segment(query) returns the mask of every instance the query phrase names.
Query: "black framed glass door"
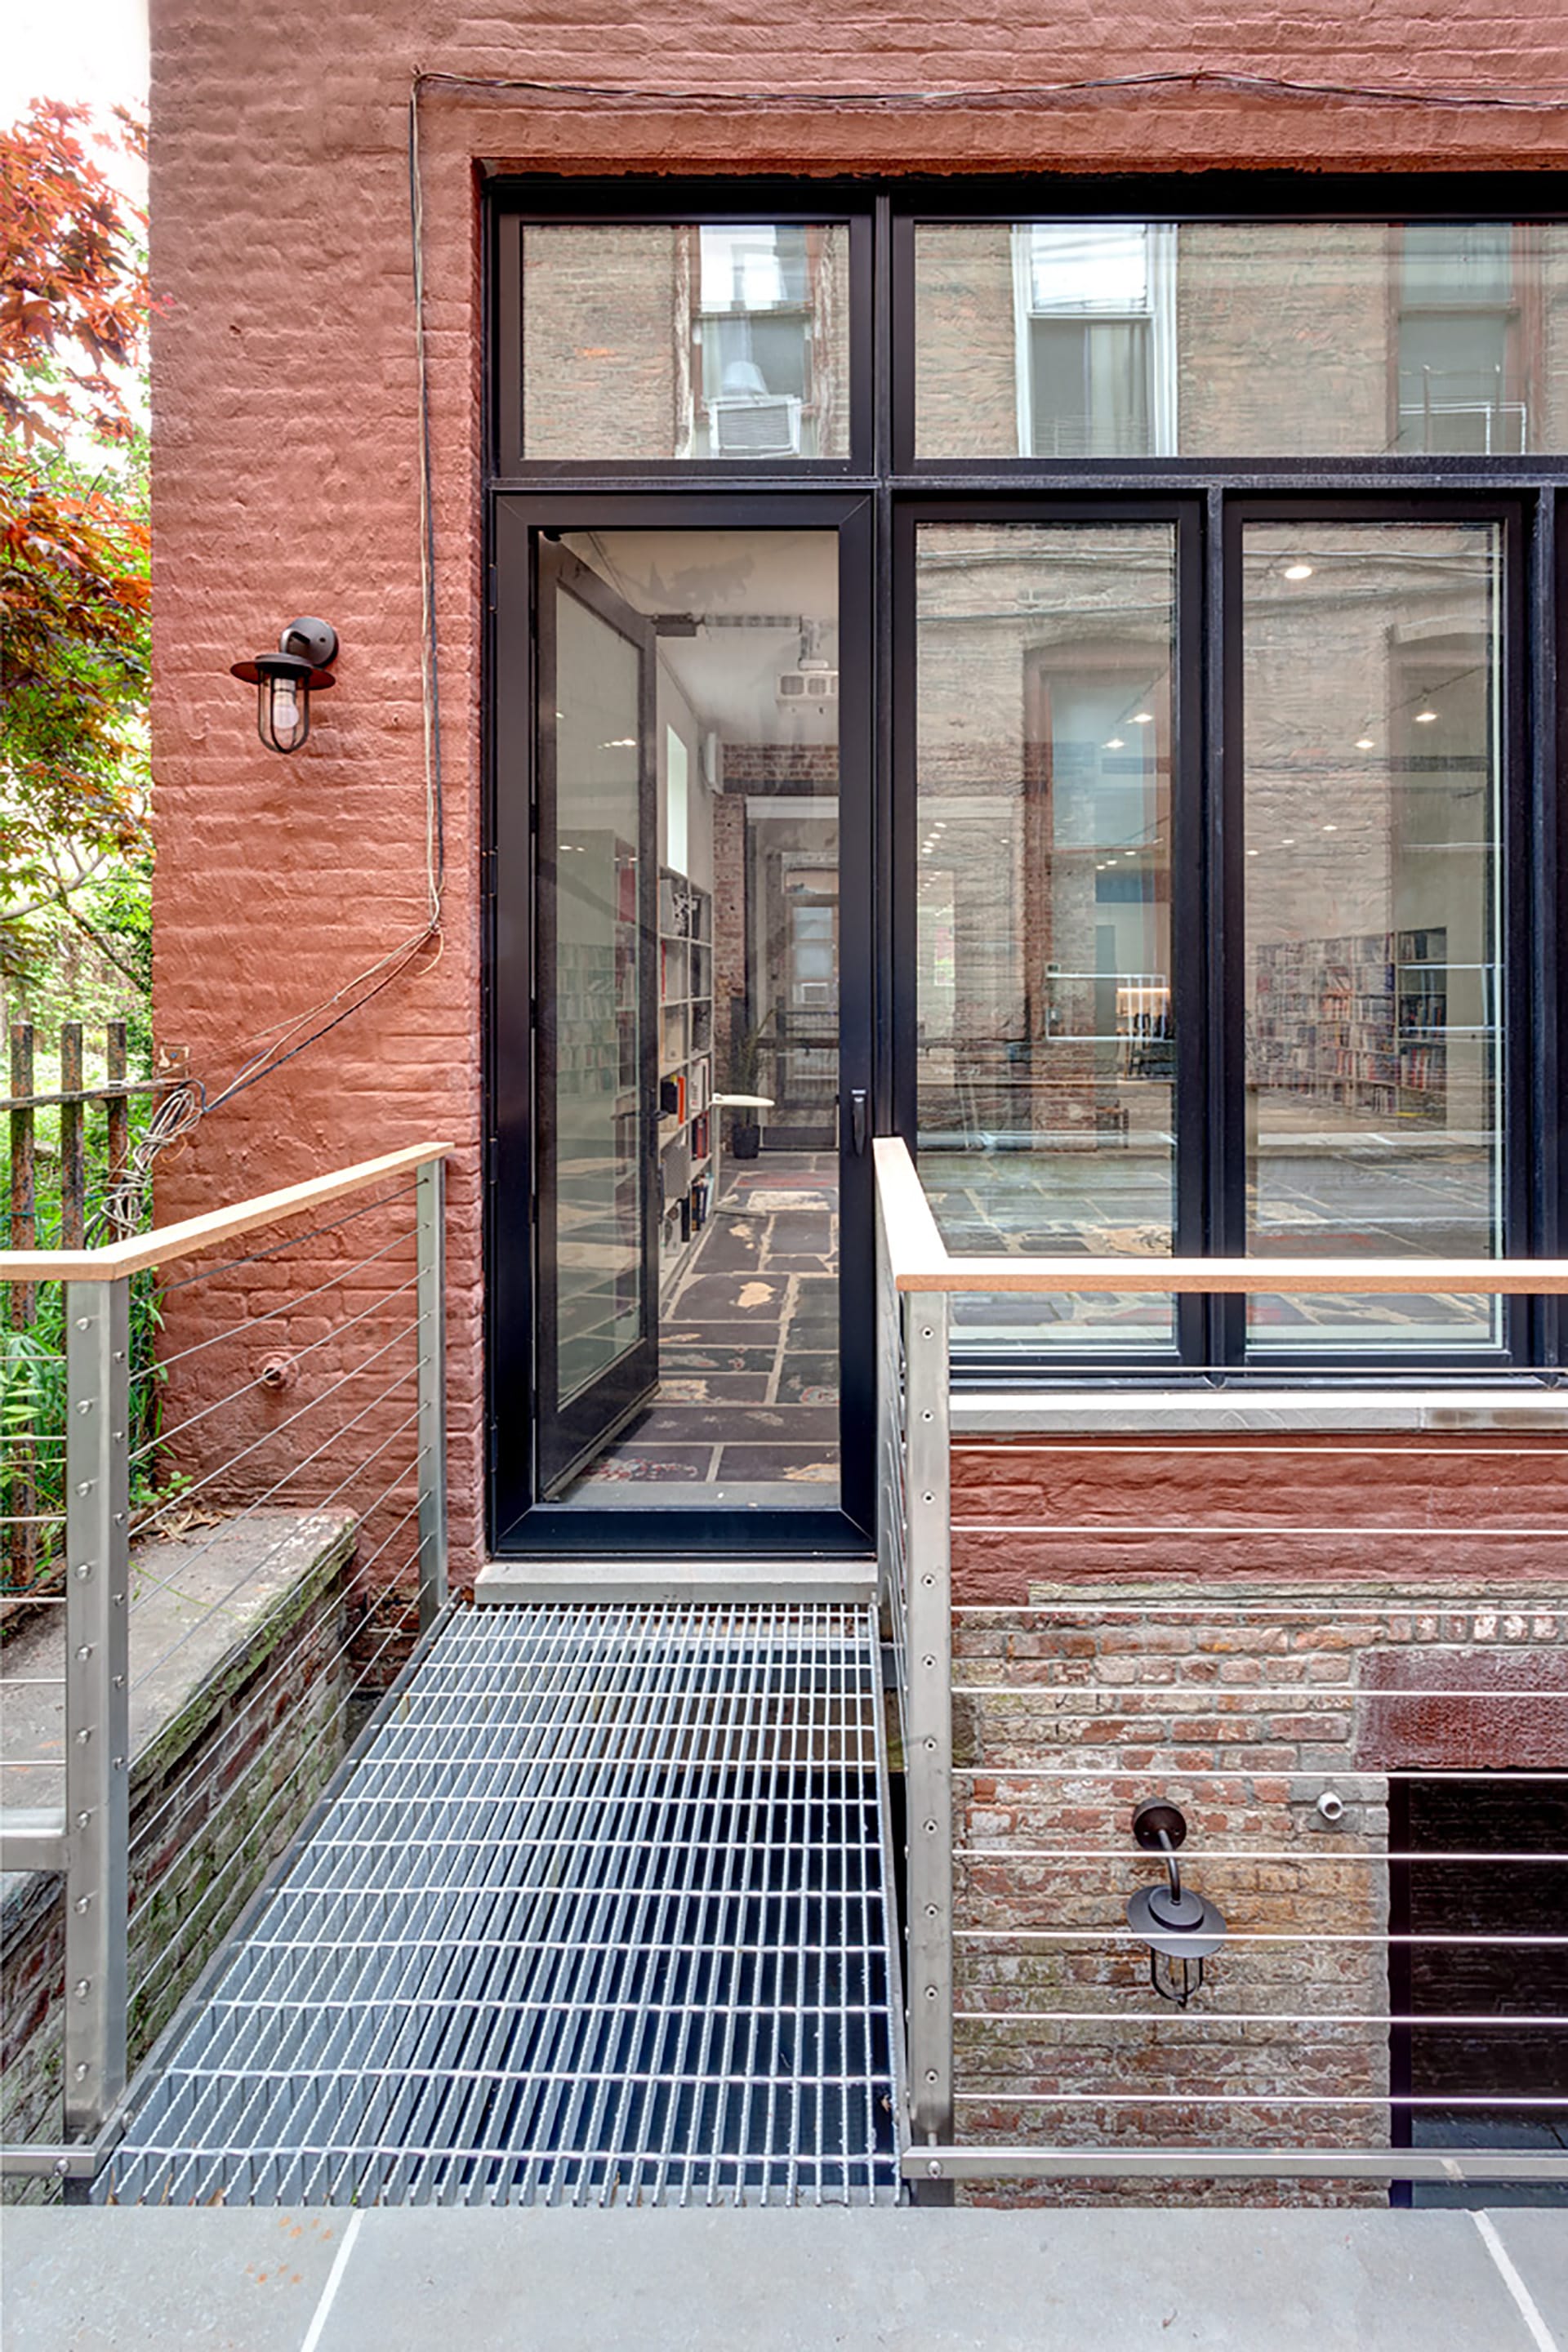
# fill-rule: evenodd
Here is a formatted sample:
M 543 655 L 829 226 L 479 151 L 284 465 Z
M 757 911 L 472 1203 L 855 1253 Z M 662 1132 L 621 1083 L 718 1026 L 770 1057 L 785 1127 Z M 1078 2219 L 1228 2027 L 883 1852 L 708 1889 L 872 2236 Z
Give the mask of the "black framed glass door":
M 497 535 L 496 1183 L 491 1234 L 497 1549 L 816 1551 L 866 1548 L 871 1514 L 870 1160 L 871 851 L 868 530 L 864 501 L 562 499 L 500 501 Z
M 651 624 L 559 541 L 538 549 L 536 625 L 536 903 L 539 986 L 535 1024 L 538 1313 L 537 1452 L 541 1493 L 553 1498 L 605 1452 L 655 1391 L 658 1379 L 658 1230 L 654 1169 L 658 1122 L 655 643 Z

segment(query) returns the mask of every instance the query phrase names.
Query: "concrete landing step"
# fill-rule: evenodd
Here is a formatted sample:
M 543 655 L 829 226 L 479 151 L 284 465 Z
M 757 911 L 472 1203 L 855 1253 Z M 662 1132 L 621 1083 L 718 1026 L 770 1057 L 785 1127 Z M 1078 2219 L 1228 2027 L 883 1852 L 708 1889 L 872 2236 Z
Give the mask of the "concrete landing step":
M 1237 2210 L 496 2211 L 16 2211 L 5 2219 L 5 2340 L 18 2352 L 164 2352 L 178 2345 L 255 2352 L 428 2352 L 433 2345 L 508 2352 L 1568 2352 L 1568 2239 L 1558 2214 Z
M 876 1599 L 877 1564 L 874 1557 L 825 1561 L 756 1559 L 677 1561 L 633 1559 L 563 1561 L 559 1558 L 494 1560 L 486 1565 L 475 1581 L 475 1602 L 510 1605 L 549 1602 L 682 1603 L 687 1604 L 813 1602 L 863 1605 Z

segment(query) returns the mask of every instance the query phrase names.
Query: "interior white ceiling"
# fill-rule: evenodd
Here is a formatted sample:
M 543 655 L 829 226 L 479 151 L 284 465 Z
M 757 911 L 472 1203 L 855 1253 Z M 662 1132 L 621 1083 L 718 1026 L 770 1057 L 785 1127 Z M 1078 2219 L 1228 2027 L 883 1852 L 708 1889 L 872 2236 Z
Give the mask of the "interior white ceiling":
M 647 615 L 689 614 L 699 624 L 695 636 L 660 636 L 659 660 L 690 702 L 700 725 L 730 741 L 784 744 L 831 742 L 837 728 L 836 709 L 781 709 L 777 698 L 777 677 L 798 664 L 801 622 L 817 624 L 819 654 L 837 667 L 837 541 L 832 532 L 681 530 L 569 534 L 566 544 L 636 610 Z

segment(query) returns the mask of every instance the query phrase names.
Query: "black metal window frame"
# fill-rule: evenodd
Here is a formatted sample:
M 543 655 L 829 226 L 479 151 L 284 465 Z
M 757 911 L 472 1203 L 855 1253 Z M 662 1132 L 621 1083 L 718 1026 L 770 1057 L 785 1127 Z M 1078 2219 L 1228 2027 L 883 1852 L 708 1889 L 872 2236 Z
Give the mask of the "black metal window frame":
M 1568 1243 L 1561 1072 L 1568 973 L 1568 861 L 1561 781 L 1568 761 L 1568 700 L 1558 690 L 1568 651 L 1568 456 L 1050 459 L 919 459 L 915 453 L 914 236 L 919 223 L 1123 217 L 1155 222 L 1297 219 L 1325 230 L 1339 222 L 1561 219 L 1561 192 L 1545 174 L 1328 177 L 1220 173 L 1190 178 L 900 180 L 491 180 L 487 190 L 487 555 L 493 591 L 497 513 L 518 492 L 657 500 L 665 528 L 712 520 L 714 494 L 800 498 L 864 490 L 871 503 L 864 598 L 873 624 L 873 1097 L 879 1127 L 916 1139 L 914 617 L 913 530 L 920 520 L 1175 520 L 1178 533 L 1178 735 L 1173 807 L 1197 855 L 1178 861 L 1172 915 L 1185 939 L 1177 1014 L 1177 1248 L 1240 1255 L 1245 1241 L 1245 1124 L 1242 1111 L 1240 530 L 1249 520 L 1498 520 L 1505 536 L 1506 745 L 1504 871 L 1509 1036 L 1505 1094 L 1506 1245 L 1510 1255 L 1559 1255 Z M 524 462 L 519 415 L 522 315 L 521 225 L 530 220 L 629 223 L 845 222 L 850 236 L 851 455 L 843 459 Z M 1568 1337 L 1552 1302 L 1508 1302 L 1499 1349 L 1247 1354 L 1244 1301 L 1182 1301 L 1173 1351 L 963 1363 L 957 1377 L 987 1384 L 1169 1381 L 1415 1384 L 1479 1376 L 1556 1379 Z M 493 972 L 495 719 L 490 717 L 487 889 Z M 489 1134 L 501 1123 L 491 1050 Z

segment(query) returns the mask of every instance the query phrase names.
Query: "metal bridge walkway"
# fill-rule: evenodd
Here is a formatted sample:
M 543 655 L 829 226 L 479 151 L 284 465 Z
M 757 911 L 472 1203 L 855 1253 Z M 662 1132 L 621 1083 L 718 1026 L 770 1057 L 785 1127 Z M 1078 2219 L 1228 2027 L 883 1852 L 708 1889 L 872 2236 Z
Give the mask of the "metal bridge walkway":
M 461 1612 L 443 1629 L 175 2042 L 97 2190 L 99 2201 L 156 2204 L 897 2202 L 890 1957 L 879 1662 L 873 1612 L 864 1605 L 492 1606 Z

